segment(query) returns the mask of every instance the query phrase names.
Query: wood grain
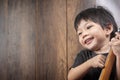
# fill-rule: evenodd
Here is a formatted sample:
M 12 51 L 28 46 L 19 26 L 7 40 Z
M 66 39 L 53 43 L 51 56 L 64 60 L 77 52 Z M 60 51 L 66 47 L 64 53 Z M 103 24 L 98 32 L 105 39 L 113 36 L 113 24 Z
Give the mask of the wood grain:
M 7 71 L 8 77 L 7 75 L 7 80 L 34 80 L 35 78 L 35 35 L 34 31 L 35 21 L 35 9 L 34 11 L 35 4 L 31 1 L 33 0 L 8 0 L 8 12 L 7 27 L 8 31 L 7 38 L 7 54 L 8 54 L 7 58 L 8 62 L 7 67 Z
M 95 0 L 68 0 L 67 3 L 67 24 L 68 22 L 67 27 L 67 32 L 68 36 L 67 40 L 68 38 L 67 42 L 68 40 L 67 44 L 68 50 L 67 48 L 68 52 L 68 70 L 73 63 L 77 53 L 82 49 L 83 49 L 81 45 L 79 43 L 78 38 L 76 34 L 76 32 L 74 28 L 74 21 L 77 14 L 84 9 L 88 8 L 89 7 L 93 7 L 95 4 Z
M 6 14 L 5 6 L 6 6 L 5 2 L 6 4 L 5 0 L 0 0 L 0 80 L 7 80 L 7 57 L 6 59 L 7 53 L 7 49 L 6 51 L 7 47 L 7 33 L 6 20 L 6 15 L 5 12 Z
M 83 9 L 94 5 L 95 1 L 96 0 L 43 0 L 0 0 L 0 45 L 1 43 L 0 50 L 0 80 L 67 80 L 67 75 L 68 69 L 74 60 L 76 53 L 83 48 L 79 45 L 75 30 L 74 31 L 73 25 L 74 19 L 77 13 Z
M 38 14 L 38 35 L 38 39 L 37 44 L 38 42 L 37 49 L 38 47 L 37 56 L 36 64 L 37 69 L 36 76 L 37 74 L 36 80 L 66 80 L 67 73 L 66 72 L 66 65 L 67 67 L 66 60 L 66 1 L 64 0 L 38 0 L 38 6 L 37 10 Z

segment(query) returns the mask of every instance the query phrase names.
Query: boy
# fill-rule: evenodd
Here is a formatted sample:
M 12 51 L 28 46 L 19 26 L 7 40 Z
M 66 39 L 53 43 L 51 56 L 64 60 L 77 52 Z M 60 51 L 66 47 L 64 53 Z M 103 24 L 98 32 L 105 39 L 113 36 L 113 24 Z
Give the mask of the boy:
M 104 68 L 106 57 L 107 56 L 110 49 L 111 47 L 116 57 L 115 64 L 114 66 L 113 64 L 113 68 L 110 76 L 110 80 L 114 80 L 115 79 L 120 80 L 120 34 L 116 32 L 117 30 L 117 25 L 113 17 L 110 12 L 103 8 L 104 7 L 99 6 L 96 8 L 90 8 L 85 10 L 78 14 L 75 20 L 74 25 L 76 31 L 78 35 L 79 41 L 80 43 L 85 49 L 81 51 L 80 52 L 77 56 L 74 63 L 71 68 L 68 74 L 68 80 L 98 80 L 101 72 L 102 68 Z

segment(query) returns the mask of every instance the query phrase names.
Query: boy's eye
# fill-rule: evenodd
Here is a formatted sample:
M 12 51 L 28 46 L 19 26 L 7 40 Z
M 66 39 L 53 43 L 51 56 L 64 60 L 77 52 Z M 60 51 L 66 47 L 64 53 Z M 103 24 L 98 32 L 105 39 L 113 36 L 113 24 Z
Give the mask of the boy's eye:
M 89 29 L 93 26 L 91 25 L 86 28 Z
M 83 32 L 79 32 L 78 35 L 81 35 L 82 33 Z

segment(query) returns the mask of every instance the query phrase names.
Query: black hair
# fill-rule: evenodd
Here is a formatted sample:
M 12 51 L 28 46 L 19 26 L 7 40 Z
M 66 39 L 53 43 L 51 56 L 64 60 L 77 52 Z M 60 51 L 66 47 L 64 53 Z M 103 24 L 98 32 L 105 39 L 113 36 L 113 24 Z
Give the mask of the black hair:
M 108 27 L 108 25 L 112 25 L 113 26 L 113 30 L 111 34 L 111 35 L 110 39 L 111 38 L 115 36 L 115 32 L 117 31 L 117 25 L 114 18 L 110 12 L 110 11 L 107 10 L 101 6 L 96 6 L 98 7 L 89 8 L 82 11 L 77 15 L 75 19 L 74 26 L 74 27 L 77 32 L 78 26 L 80 24 L 81 20 L 85 20 L 85 21 L 89 20 L 94 22 L 100 24 L 100 26 L 104 29 L 106 27 Z

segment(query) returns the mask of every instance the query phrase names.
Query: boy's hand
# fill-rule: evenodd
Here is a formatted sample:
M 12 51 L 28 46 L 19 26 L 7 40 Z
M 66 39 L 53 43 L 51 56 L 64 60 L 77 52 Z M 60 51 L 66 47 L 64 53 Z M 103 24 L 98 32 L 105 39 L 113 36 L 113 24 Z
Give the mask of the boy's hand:
M 104 55 L 98 55 L 88 60 L 93 68 L 98 68 L 96 67 L 103 68 L 104 67 L 106 58 Z
M 115 37 L 111 39 L 110 45 L 112 48 L 113 52 L 115 55 L 120 57 L 120 33 L 116 32 L 116 36 Z

